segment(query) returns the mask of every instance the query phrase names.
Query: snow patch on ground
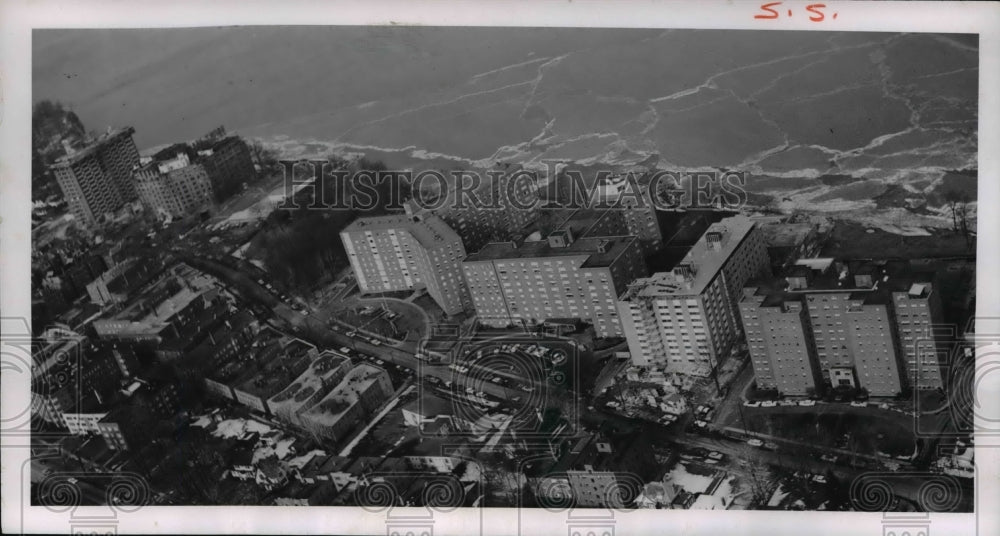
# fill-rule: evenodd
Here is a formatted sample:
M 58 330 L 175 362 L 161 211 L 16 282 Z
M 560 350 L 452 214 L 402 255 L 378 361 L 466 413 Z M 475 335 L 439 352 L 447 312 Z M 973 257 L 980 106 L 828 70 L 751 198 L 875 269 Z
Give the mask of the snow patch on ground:
M 706 491 L 713 480 L 713 477 L 688 473 L 686 467 L 682 464 L 678 464 L 665 480 L 679 486 L 690 493 L 702 493 Z
M 775 490 L 772 496 L 766 505 L 770 507 L 776 507 L 790 494 L 784 490 L 780 484 Z
M 216 429 L 213 433 L 216 437 L 229 438 L 238 438 L 250 433 L 255 432 L 262 435 L 271 431 L 271 427 L 258 421 L 239 418 L 237 419 L 228 419 L 219 423 Z

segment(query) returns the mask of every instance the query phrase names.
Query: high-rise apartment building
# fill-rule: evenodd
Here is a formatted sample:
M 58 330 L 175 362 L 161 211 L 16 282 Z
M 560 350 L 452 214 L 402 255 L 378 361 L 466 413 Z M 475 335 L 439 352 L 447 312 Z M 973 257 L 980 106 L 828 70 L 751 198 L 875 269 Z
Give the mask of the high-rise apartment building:
M 936 344 L 932 327 L 939 310 L 930 281 L 934 275 L 917 273 L 898 263 L 877 265 L 869 262 L 838 263 L 830 259 L 810 259 L 790 268 L 784 279 L 755 282 L 746 289 L 740 306 L 758 386 L 767 389 L 775 389 L 784 394 L 805 394 L 809 391 L 843 387 L 865 390 L 869 395 L 878 397 L 895 396 L 906 388 L 929 389 L 942 387 Z M 799 313 L 782 315 L 778 312 L 791 304 L 804 304 L 806 317 Z M 804 345 L 803 351 L 797 353 L 791 345 Z
M 198 149 L 196 163 L 201 165 L 207 173 L 217 202 L 224 201 L 242 190 L 243 185 L 253 183 L 256 179 L 256 171 L 249 148 L 244 140 L 237 136 L 231 136 L 204 143 L 208 144 L 203 147 L 199 144 L 194 145 Z
M 649 258 L 662 250 L 664 244 L 659 215 L 650 193 L 651 173 L 631 171 L 616 175 L 572 178 L 572 174 L 561 175 L 548 185 L 550 200 L 554 198 L 565 206 L 577 206 L 584 196 L 591 207 L 600 209 L 621 222 L 624 227 L 624 233 L 638 237 L 644 258 Z
M 772 293 L 766 288 L 750 286 L 744 289 L 744 296 L 739 305 L 749 353 L 755 374 L 758 389 L 775 390 L 784 395 L 804 396 L 814 394 L 821 379 L 808 313 L 803 302 L 803 295 Z
M 669 272 L 663 272 L 635 281 L 621 297 L 618 305 L 621 321 L 635 365 L 689 374 L 706 375 L 731 348 L 742 332 L 736 304 L 746 281 L 769 272 L 769 263 L 762 237 L 754 222 L 744 216 L 733 216 L 712 224 L 682 260 Z
M 152 161 L 136 169 L 134 173 L 136 187 L 141 201 L 150 209 L 159 214 L 166 214 L 175 218 L 184 216 L 209 207 L 213 202 L 212 189 L 208 174 L 202 165 L 191 163 L 187 154 L 180 152 L 176 157 L 162 161 Z
M 464 260 L 463 268 L 478 318 L 483 324 L 500 327 L 523 321 L 534 325 L 552 319 L 583 319 L 593 324 L 598 337 L 620 336 L 622 332 L 616 305 L 617 297 L 633 279 L 646 275 L 646 271 L 637 239 L 633 236 L 576 237 L 571 227 L 564 227 L 553 232 L 544 240 L 535 241 L 490 243 Z
M 536 175 L 517 166 L 499 164 L 486 173 L 476 175 L 482 180 L 477 186 L 469 181 L 473 178 L 452 174 L 444 174 L 446 191 L 436 195 L 423 193 L 427 206 L 460 236 L 467 251 L 477 251 L 487 243 L 505 240 L 537 218 L 537 211 L 530 209 L 538 198 L 538 180 Z M 410 200 L 405 207 L 409 214 L 421 211 L 414 202 Z M 458 184 L 458 180 L 464 181 L 468 184 Z
M 137 193 L 132 178 L 132 171 L 139 163 L 139 154 L 132 138 L 135 130 L 131 127 L 109 132 L 84 149 L 72 152 L 56 161 L 52 169 L 70 209 L 76 220 L 87 226 L 96 226 L 105 215 L 117 211 L 126 204 L 136 199 Z
M 920 390 L 943 388 L 943 383 L 939 360 L 940 345 L 935 336 L 934 327 L 942 322 L 940 299 L 939 294 L 931 282 L 912 283 L 908 289 L 892 292 L 892 298 L 898 335 L 901 343 L 900 348 L 901 356 L 905 365 L 908 383 L 915 389 Z
M 460 237 L 436 215 L 426 214 L 396 215 L 358 218 L 341 232 L 341 237 L 362 293 L 374 293 L 424 288 L 447 315 L 456 314 L 471 308 L 471 300 L 463 278 L 461 264 L 466 252 Z

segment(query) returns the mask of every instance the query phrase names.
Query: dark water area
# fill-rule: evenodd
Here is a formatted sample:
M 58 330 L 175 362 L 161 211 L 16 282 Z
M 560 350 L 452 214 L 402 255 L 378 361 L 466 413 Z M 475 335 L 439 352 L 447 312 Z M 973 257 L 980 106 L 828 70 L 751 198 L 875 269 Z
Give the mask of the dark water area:
M 935 181 L 950 170 L 976 168 L 978 43 L 974 35 L 628 29 L 369 27 L 236 27 L 139 30 L 39 30 L 34 33 L 33 98 L 58 99 L 73 107 L 88 128 L 102 131 L 106 125 L 133 125 L 141 149 L 194 138 L 219 125 L 301 155 L 359 151 L 392 167 L 452 169 L 495 162 L 572 161 L 587 165 L 630 165 L 655 156 L 661 168 L 687 170 L 726 167 L 777 180 L 837 175 L 893 183 Z

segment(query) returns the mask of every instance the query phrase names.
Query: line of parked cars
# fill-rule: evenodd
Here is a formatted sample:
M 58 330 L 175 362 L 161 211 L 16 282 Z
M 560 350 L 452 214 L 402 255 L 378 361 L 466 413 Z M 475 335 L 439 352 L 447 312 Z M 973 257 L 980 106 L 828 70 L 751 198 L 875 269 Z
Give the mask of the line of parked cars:
M 757 407 L 770 408 L 781 406 L 792 406 L 809 407 L 817 405 L 817 401 L 810 399 L 796 401 L 792 400 L 772 401 L 774 400 L 764 401 L 746 401 L 742 404 L 746 407 L 757 408 Z

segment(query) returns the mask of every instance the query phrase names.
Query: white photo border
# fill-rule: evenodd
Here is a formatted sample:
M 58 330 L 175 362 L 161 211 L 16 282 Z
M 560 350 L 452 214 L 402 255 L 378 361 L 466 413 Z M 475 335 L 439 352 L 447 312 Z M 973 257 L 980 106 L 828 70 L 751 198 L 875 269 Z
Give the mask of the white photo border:
M 133 1 L 6 0 L 0 7 L 0 295 L 0 315 L 6 318 L 30 318 L 31 197 L 30 148 L 32 28 L 119 28 L 260 25 L 368 25 L 586 27 L 968 33 L 979 34 L 979 203 L 986 206 L 1000 197 L 1000 3 L 963 2 L 822 2 L 839 17 L 814 24 L 804 17 L 754 20 L 762 2 L 742 1 L 568 0 L 401 1 L 397 0 L 320 2 L 304 0 Z M 345 507 L 163 507 L 118 514 L 115 529 L 119 533 L 387 533 L 386 514 Z M 677 531 L 687 534 L 885 534 L 885 517 L 879 513 L 720 511 L 643 510 L 617 516 L 613 532 L 624 534 L 658 534 Z M 72 531 L 66 515 L 28 505 L 28 439 L 4 435 L 2 439 L 2 528 L 4 532 L 61 533 Z M 460 510 L 434 516 L 433 534 L 474 534 L 481 529 L 488 534 L 509 534 L 521 527 L 521 534 L 559 534 L 567 530 L 566 516 L 535 509 L 519 513 L 514 509 L 486 508 L 481 521 Z M 998 448 L 977 448 L 976 514 L 928 514 L 928 527 L 933 534 L 998 534 Z M 1000 297 L 1000 285 L 988 275 L 1000 271 L 1000 211 L 980 210 L 979 215 L 977 293 L 981 296 Z M 24 407 L 29 399 L 29 385 L 8 372 L 0 377 L 4 418 L 10 408 Z M 977 318 L 1000 318 L 1000 299 L 977 299 Z M 993 376 L 977 392 L 989 403 L 1000 403 L 1000 387 Z M 106 507 L 79 507 L 80 516 L 106 514 Z M 2 337 L 17 336 L 4 322 Z M 783 2 L 786 6 L 803 7 L 814 2 Z M 418 510 L 398 509 L 393 515 L 405 516 Z

